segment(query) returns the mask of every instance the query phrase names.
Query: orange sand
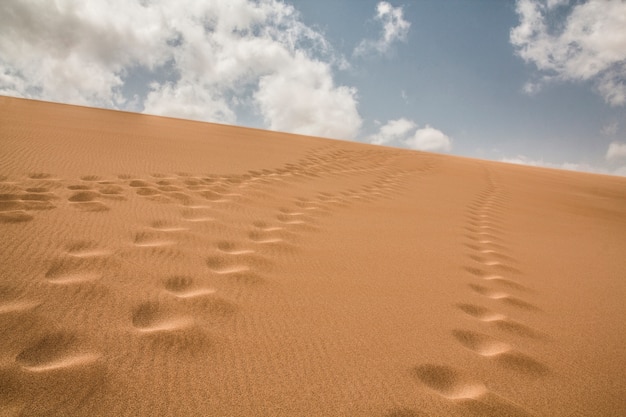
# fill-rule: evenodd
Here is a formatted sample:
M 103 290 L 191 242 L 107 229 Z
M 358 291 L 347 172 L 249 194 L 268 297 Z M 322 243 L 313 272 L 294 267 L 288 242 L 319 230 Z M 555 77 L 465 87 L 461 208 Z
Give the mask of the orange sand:
M 0 416 L 625 416 L 626 410 L 626 179 L 542 169 L 182 120 L 0 97 Z

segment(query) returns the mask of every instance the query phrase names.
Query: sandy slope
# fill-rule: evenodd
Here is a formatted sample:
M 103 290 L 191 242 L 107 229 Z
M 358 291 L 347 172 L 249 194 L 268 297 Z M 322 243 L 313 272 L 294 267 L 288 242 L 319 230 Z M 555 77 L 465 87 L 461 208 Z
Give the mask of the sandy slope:
M 369 416 L 626 416 L 626 179 L 539 169 L 247 129 L 0 97 L 0 416 L 17 415 Z

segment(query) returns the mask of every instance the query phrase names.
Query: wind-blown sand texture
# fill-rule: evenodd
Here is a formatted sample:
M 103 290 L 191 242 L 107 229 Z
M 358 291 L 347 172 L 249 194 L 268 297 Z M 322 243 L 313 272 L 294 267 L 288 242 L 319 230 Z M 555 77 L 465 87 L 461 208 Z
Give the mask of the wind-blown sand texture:
M 0 416 L 622 416 L 626 413 L 626 179 L 543 169 L 181 120 L 0 97 L 0 333 Z

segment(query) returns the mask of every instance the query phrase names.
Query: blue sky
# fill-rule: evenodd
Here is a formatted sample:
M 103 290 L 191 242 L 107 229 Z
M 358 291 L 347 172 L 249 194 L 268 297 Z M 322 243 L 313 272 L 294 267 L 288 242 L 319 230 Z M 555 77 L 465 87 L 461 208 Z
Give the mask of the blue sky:
M 256 127 L 534 165 L 626 175 L 626 2 L 619 0 L 526 0 L 508 1 L 468 0 L 378 1 L 374 0 L 314 1 L 297 0 L 161 1 L 59 1 L 7 0 L 0 3 L 0 94 L 118 109 Z

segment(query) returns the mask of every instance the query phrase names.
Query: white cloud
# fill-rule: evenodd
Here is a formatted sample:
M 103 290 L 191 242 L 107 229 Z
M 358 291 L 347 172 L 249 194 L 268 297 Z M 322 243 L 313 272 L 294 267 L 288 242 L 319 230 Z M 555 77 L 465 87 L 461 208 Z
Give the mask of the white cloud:
M 547 0 L 547 7 L 550 9 L 556 8 L 556 7 L 568 4 L 569 2 L 569 0 Z
M 405 90 L 401 90 L 401 97 L 406 104 L 409 104 L 409 99 L 408 95 Z
M 532 159 L 523 155 L 519 155 L 515 157 L 505 157 L 500 159 L 501 162 L 523 165 L 560 169 L 585 172 L 600 173 L 606 172 L 605 170 L 594 168 L 585 163 L 573 163 L 569 162 L 559 163 L 553 163 L 545 161 L 542 159 Z
M 414 121 L 403 118 L 394 120 L 390 120 L 385 124 L 380 127 L 378 132 L 366 138 L 370 143 L 378 145 L 405 146 L 415 150 L 433 151 L 435 152 L 442 151 L 447 152 L 452 149 L 452 141 L 449 137 L 439 130 L 427 125 L 419 130 L 418 126 Z
M 298 53 L 295 59 L 279 72 L 263 76 L 260 81 L 258 90 L 254 96 L 260 104 L 262 113 L 268 124 L 270 129 L 294 132 L 304 134 L 335 137 L 349 139 L 353 138 L 361 124 L 361 119 L 356 108 L 356 90 L 348 87 L 335 87 L 328 66 L 321 62 L 305 62 L 309 59 Z
M 546 3 L 539 0 L 518 0 L 516 9 L 520 20 L 519 24 L 510 31 L 510 42 L 515 48 L 518 55 L 528 63 L 533 63 L 544 76 L 541 83 L 545 83 L 552 80 L 569 81 L 592 81 L 607 103 L 614 106 L 626 104 L 626 2 L 618 0 L 591 0 L 573 6 L 566 20 L 562 22 L 559 17 L 562 11 L 558 6 L 565 4 L 563 0 L 550 0 Z M 538 91 L 538 85 L 527 89 L 530 93 Z
M 404 139 L 409 132 L 418 126 L 413 121 L 402 118 L 389 121 L 379 129 L 379 132 L 369 137 L 370 143 L 380 145 L 394 141 Z
M 605 125 L 601 128 L 601 133 L 606 136 L 613 136 L 617 134 L 618 128 L 619 127 L 617 122 L 613 122 Z
M 626 165 L 618 168 L 613 172 L 613 175 L 622 176 L 626 177 Z
M 546 161 L 542 159 L 534 159 L 527 157 L 524 155 L 519 155 L 515 157 L 504 157 L 499 159 L 500 162 L 539 167 L 558 169 L 581 172 L 601 174 L 609 175 L 626 176 L 626 165 L 613 170 L 597 167 L 584 162 L 580 162 L 576 163 L 572 162 L 554 163 Z
M 424 128 L 417 130 L 412 138 L 405 140 L 405 143 L 411 148 L 416 150 L 431 151 L 440 151 L 447 152 L 451 150 L 452 146 L 452 142 L 449 137 L 439 130 L 426 125 Z
M 70 0 L 4 0 L 0 17 L 0 94 L 125 109 L 139 107 L 150 113 L 212 121 L 235 123 L 242 105 L 262 115 L 268 128 L 348 139 L 355 138 L 361 125 L 355 88 L 334 85 L 333 68 L 345 66 L 345 60 L 337 58 L 323 35 L 304 24 L 293 7 L 278 0 L 231 0 L 227 2 L 111 0 L 104 2 L 78 2 Z M 131 87 L 142 90 L 142 94 L 124 95 Z M 139 72 L 153 76 L 139 81 L 133 75 Z M 130 86 L 141 81 L 143 86 Z M 156 76 L 166 72 L 168 77 Z
M 606 153 L 605 158 L 610 161 L 611 160 L 626 158 L 626 143 L 612 142 L 609 146 Z
M 354 55 L 361 56 L 373 53 L 377 53 L 382 54 L 386 53 L 394 42 L 406 40 L 411 23 L 404 19 L 402 7 L 394 7 L 386 1 L 378 2 L 375 20 L 382 24 L 382 30 L 379 38 L 375 40 L 367 39 L 361 41 L 354 51 Z

